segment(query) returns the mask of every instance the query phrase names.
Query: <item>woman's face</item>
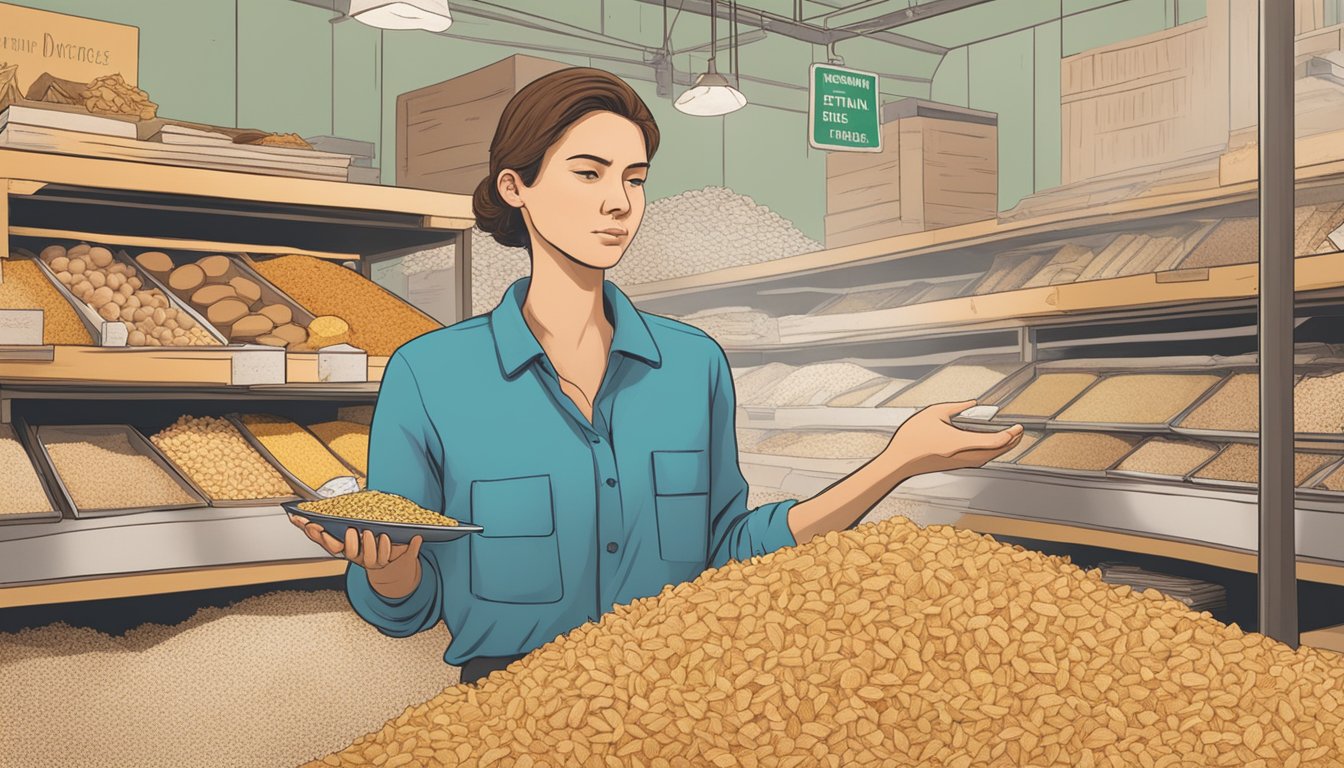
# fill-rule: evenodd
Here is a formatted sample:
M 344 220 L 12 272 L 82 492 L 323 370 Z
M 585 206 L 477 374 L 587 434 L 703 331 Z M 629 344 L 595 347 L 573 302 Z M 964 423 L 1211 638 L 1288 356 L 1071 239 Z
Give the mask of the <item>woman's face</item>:
M 546 153 L 538 176 L 532 186 L 524 186 L 512 170 L 501 171 L 497 183 L 506 202 L 522 208 L 535 248 L 540 238 L 587 267 L 606 270 L 616 265 L 631 242 L 641 222 L 645 207 L 644 185 L 649 165 L 642 133 L 632 121 L 611 112 L 592 112 L 574 123 Z

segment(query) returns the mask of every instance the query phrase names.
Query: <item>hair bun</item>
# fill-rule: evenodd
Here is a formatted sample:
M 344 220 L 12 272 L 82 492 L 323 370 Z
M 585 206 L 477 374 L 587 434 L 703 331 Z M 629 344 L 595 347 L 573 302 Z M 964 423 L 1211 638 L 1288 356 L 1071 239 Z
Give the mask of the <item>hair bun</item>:
M 479 182 L 472 198 L 472 207 L 477 227 L 488 234 L 499 243 L 507 247 L 528 247 L 530 244 L 525 223 L 520 210 L 507 204 L 499 194 L 495 177 L 489 174 Z

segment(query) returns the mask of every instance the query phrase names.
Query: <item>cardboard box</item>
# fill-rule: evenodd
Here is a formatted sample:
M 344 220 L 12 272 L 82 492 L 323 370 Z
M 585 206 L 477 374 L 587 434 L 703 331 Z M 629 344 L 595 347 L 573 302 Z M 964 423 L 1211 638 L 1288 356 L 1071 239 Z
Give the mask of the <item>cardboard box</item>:
M 571 65 L 523 55 L 514 55 L 493 64 L 455 78 L 399 95 L 397 99 L 397 162 L 396 181 L 397 185 L 460 194 L 472 194 L 479 183 L 488 173 L 489 147 L 504 107 L 519 90 L 540 77 Z
M 828 248 L 992 218 L 997 215 L 997 116 L 990 113 L 911 98 L 890 103 L 883 108 L 883 151 L 879 153 L 830 152 L 827 157 L 827 193 L 826 244 Z

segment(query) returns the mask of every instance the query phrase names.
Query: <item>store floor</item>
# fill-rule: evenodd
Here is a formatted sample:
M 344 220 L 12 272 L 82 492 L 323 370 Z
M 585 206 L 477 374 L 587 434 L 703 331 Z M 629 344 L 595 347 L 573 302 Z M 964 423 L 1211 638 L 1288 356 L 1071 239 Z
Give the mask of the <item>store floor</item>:
M 442 625 L 407 639 L 385 637 L 353 613 L 342 591 L 272 591 L 228 606 L 204 608 L 176 626 L 143 625 L 118 636 L 87 628 L 57 624 L 0 635 L 0 765 L 4 768 L 122 766 L 144 768 L 194 766 L 294 766 L 336 750 L 459 680 L 457 668 L 445 665 L 441 657 L 450 637 Z

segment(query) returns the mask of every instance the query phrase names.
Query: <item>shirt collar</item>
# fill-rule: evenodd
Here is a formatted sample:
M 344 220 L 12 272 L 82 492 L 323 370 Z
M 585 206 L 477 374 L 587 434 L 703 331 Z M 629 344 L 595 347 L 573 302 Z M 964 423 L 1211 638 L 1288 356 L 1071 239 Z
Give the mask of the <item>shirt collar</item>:
M 523 277 L 512 284 L 506 291 L 500 303 L 490 314 L 489 319 L 501 369 L 506 377 L 511 378 L 532 361 L 544 355 L 544 351 L 521 314 L 531 277 Z M 611 350 L 644 361 L 653 367 L 661 366 L 661 355 L 652 335 L 640 314 L 626 295 L 610 281 L 603 281 L 604 304 L 615 327 Z

